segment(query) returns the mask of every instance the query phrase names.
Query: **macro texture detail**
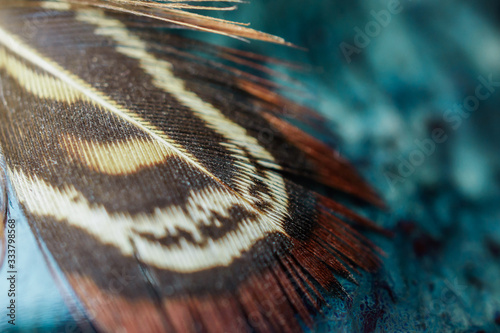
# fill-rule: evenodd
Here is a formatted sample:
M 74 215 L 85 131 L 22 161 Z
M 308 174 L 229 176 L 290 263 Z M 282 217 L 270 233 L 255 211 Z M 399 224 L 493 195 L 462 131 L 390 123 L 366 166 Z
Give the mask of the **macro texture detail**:
M 323 304 L 322 293 L 327 290 L 343 298 L 347 295 L 337 277 L 355 282 L 352 272 L 373 271 L 379 267 L 378 249 L 356 229 L 380 230 L 375 224 L 294 180 L 305 179 L 303 183 L 325 185 L 379 207 L 384 203 L 345 160 L 330 148 L 285 120 L 286 115 L 303 122 L 321 122 L 321 117 L 277 94 L 274 87 L 263 79 L 207 59 L 200 52 L 247 62 L 258 56 L 224 49 L 148 26 L 156 22 L 243 38 L 252 38 L 284 44 L 281 39 L 227 22 L 191 14 L 177 0 L 168 6 L 139 1 L 5 1 L 0 3 L 0 73 L 2 100 L 0 104 L 0 143 L 6 160 L 6 172 L 12 195 L 19 203 L 56 280 L 60 281 L 61 289 L 79 326 L 101 332 L 231 332 L 250 331 L 265 332 L 302 331 L 300 320 L 310 325 L 313 316 Z M 117 274 L 127 281 L 116 286 Z M 271 133 L 271 141 L 261 133 Z

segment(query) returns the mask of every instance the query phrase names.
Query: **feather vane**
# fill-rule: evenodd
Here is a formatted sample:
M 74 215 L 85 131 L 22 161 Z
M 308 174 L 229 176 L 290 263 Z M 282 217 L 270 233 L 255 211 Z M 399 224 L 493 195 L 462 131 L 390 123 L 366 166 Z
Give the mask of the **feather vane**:
M 311 325 L 312 315 L 320 310 L 325 289 L 348 297 L 336 276 L 355 281 L 351 272 L 376 270 L 380 263 L 377 247 L 357 230 L 358 226 L 379 231 L 377 226 L 340 204 L 292 181 L 295 176 L 335 188 L 376 205 L 383 203 L 348 162 L 324 144 L 282 119 L 285 114 L 301 119 L 321 118 L 276 93 L 274 84 L 224 63 L 224 59 L 268 72 L 261 56 L 215 47 L 158 29 L 137 29 L 136 23 L 148 18 L 227 35 L 285 43 L 281 40 L 245 27 L 187 12 L 192 9 L 214 9 L 201 0 L 194 6 L 182 1 L 26 1 L 0 2 L 0 76 L 2 100 L 0 104 L 0 143 L 5 164 L 4 172 L 14 191 L 8 195 L 19 201 L 31 227 L 58 279 L 64 279 L 71 287 L 67 302 L 82 328 L 91 327 L 100 332 L 219 332 L 223 331 L 300 332 L 300 319 Z M 219 59 L 208 61 L 194 52 L 201 49 Z M 117 286 L 117 276 L 127 279 Z

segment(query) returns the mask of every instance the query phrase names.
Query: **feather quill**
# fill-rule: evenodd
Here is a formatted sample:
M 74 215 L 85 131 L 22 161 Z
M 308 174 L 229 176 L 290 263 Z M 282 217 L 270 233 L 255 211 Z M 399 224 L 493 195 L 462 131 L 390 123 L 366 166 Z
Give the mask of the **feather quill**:
M 282 119 L 286 115 L 307 121 L 314 113 L 276 94 L 274 84 L 225 63 L 225 59 L 265 71 L 266 58 L 193 41 L 161 29 L 147 28 L 144 23 L 153 20 L 225 35 L 286 44 L 282 39 L 252 30 L 244 26 L 191 13 L 191 9 L 215 9 L 199 1 L 62 0 L 58 1 L 1 1 L 0 6 L 0 76 L 3 100 L 0 104 L 0 142 L 6 163 L 5 173 L 31 227 L 54 267 L 69 284 L 76 298 L 67 298 L 81 326 L 90 325 L 100 332 L 227 332 L 245 331 L 268 332 L 299 332 L 301 319 L 309 324 L 322 303 L 321 292 L 328 290 L 347 296 L 336 275 L 354 281 L 352 271 L 376 269 L 379 265 L 378 248 L 357 230 L 359 226 L 376 230 L 381 229 L 349 209 L 290 180 L 293 175 L 335 188 L 377 205 L 383 204 L 374 191 L 362 180 L 350 164 L 324 144 Z M 227 10 L 240 1 L 223 1 Z M 198 53 L 217 55 L 215 60 Z

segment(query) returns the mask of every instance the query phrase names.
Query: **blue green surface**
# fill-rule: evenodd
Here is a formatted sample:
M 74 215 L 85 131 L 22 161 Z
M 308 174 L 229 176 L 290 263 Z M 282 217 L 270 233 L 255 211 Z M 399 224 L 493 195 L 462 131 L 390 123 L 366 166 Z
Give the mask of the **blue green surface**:
M 240 11 L 243 21 L 251 20 L 259 29 L 279 35 L 310 51 L 303 52 L 275 47 L 271 53 L 307 63 L 313 71 L 303 78 L 314 96 L 307 101 L 331 120 L 331 127 L 341 137 L 340 150 L 356 164 L 386 200 L 390 208 L 386 213 L 366 209 L 366 214 L 395 233 L 393 240 L 372 236 L 387 254 L 382 271 L 378 275 L 360 277 L 360 287 L 351 286 L 352 303 L 331 299 L 333 306 L 317 319 L 316 332 L 500 332 L 500 89 L 498 85 L 477 106 L 473 103 L 477 88 L 485 79 L 500 82 L 500 5 L 492 1 L 401 1 L 397 12 L 384 21 L 378 30 L 373 28 L 374 12 L 389 11 L 394 1 L 275 1 L 254 1 L 257 19 Z M 367 24 L 371 37 L 350 58 L 346 58 L 342 45 L 356 46 L 357 28 L 366 32 Z M 438 142 L 433 140 L 433 130 L 441 129 Z M 456 106 L 471 103 L 471 112 Z M 265 53 L 267 47 L 259 45 Z

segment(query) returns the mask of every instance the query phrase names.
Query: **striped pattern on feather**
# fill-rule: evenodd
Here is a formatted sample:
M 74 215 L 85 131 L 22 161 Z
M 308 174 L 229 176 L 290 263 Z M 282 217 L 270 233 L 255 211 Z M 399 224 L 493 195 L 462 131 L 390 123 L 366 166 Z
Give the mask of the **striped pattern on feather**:
M 0 141 L 6 163 L 6 174 L 33 230 L 68 281 L 85 310 L 74 314 L 84 326 L 89 323 L 98 332 L 169 332 L 300 331 L 299 318 L 311 324 L 311 315 L 319 310 L 323 288 L 345 294 L 335 275 L 354 281 L 351 271 L 376 269 L 379 264 L 376 247 L 352 226 L 377 227 L 343 206 L 293 182 L 290 176 L 299 176 L 344 191 L 374 204 L 383 204 L 372 189 L 366 185 L 349 164 L 328 147 L 280 118 L 286 109 L 299 119 L 307 118 L 310 111 L 297 106 L 239 72 L 225 70 L 188 56 L 190 40 L 161 29 L 145 29 L 143 20 L 153 18 L 177 24 L 172 14 L 188 26 L 229 35 L 281 42 L 279 39 L 231 24 L 188 14 L 183 2 L 171 1 L 168 10 L 143 0 L 134 8 L 131 1 L 10 1 L 0 4 L 0 77 L 4 104 L 0 102 Z M 131 282 L 118 291 L 111 287 L 116 272 L 124 272 Z M 271 133 L 273 140 L 262 138 L 263 129 Z M 229 57 L 229 51 L 218 50 Z M 142 15 L 151 9 L 154 14 Z

